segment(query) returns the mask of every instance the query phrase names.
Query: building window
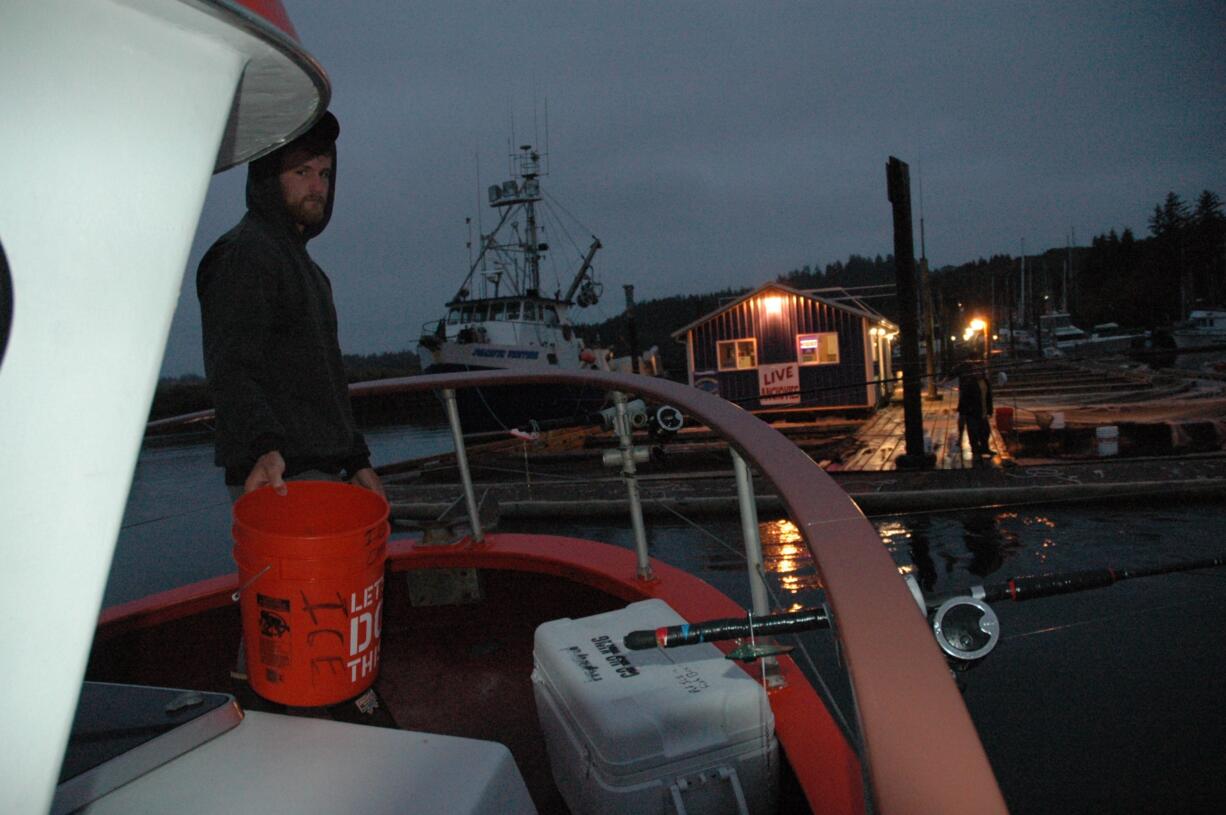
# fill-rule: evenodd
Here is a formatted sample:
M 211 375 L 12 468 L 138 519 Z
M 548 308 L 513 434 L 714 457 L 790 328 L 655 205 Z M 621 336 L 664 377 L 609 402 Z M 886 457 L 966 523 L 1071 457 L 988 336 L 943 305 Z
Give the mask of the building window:
M 718 364 L 719 370 L 735 370 L 757 368 L 756 339 L 725 340 L 717 342 Z
M 839 364 L 839 354 L 838 335 L 835 331 L 826 333 L 807 334 L 797 335 L 798 362 L 803 365 Z

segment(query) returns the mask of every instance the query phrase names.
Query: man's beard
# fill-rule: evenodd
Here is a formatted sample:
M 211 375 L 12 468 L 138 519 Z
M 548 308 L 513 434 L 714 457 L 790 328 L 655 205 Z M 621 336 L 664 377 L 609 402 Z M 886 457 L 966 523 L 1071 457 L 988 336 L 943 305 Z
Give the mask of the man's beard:
M 326 202 L 319 198 L 303 198 L 296 202 L 286 204 L 287 208 L 294 223 L 304 226 L 315 226 L 322 222 L 326 209 Z

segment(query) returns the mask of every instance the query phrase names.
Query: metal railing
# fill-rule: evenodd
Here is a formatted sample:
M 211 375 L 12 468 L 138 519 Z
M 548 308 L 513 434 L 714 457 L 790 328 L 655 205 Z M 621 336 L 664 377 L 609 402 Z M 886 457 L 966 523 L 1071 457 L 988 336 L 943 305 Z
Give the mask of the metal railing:
M 517 385 L 583 385 L 624 394 L 630 393 L 675 406 L 726 439 L 732 450 L 746 539 L 754 614 L 765 613 L 768 603 L 761 580 L 761 551 L 753 551 L 757 526 L 749 467 L 754 467 L 775 486 L 782 505 L 804 539 L 824 583 L 828 605 L 855 700 L 869 794 L 880 813 L 1006 812 L 1004 801 L 973 723 L 924 617 L 875 530 L 848 495 L 801 450 L 767 424 L 719 397 L 668 380 L 607 372 L 558 370 L 529 373 L 506 371 L 425 375 L 351 385 L 353 395 L 380 395 L 410 391 Z M 957 783 L 950 783 L 948 773 L 932 773 L 932 756 L 938 754 L 944 767 L 956 768 Z M 475 534 L 481 534 L 470 484 L 465 488 Z M 453 426 L 462 460 L 463 444 L 457 416 Z M 448 414 L 454 415 L 454 398 L 447 398 Z M 640 574 L 647 555 L 642 543 Z

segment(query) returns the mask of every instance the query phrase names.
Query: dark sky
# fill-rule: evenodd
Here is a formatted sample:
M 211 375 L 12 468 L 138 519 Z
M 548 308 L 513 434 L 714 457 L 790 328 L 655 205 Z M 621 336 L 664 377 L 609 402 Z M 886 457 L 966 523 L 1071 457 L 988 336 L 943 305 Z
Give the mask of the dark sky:
M 606 296 L 578 319 L 601 320 L 622 310 L 622 284 L 634 284 L 637 299 L 761 284 L 791 269 L 893 251 L 884 164 L 892 154 L 910 163 L 918 255 L 921 190 L 928 258 L 935 267 L 1001 254 L 1039 251 L 1127 226 L 1144 237 L 1150 212 L 1171 190 L 1191 201 L 1206 188 L 1226 197 L 1226 3 L 1034 2 L 789 3 L 443 2 L 283 0 L 304 44 L 329 73 L 341 133 L 335 218 L 309 249 L 333 280 L 344 351 L 361 354 L 414 348 L 423 321 L 436 319 L 468 269 L 466 216 L 492 227 L 494 211 L 484 205 L 486 187 L 510 177 L 507 156 L 512 143 L 549 145 L 547 191 L 571 215 L 549 239 L 555 251 L 541 288 L 565 287 L 593 233 L 605 244 L 595 262 Z M 206 202 L 167 349 L 163 375 L 202 372 L 194 268 L 207 245 L 241 217 L 244 168 L 217 175 Z

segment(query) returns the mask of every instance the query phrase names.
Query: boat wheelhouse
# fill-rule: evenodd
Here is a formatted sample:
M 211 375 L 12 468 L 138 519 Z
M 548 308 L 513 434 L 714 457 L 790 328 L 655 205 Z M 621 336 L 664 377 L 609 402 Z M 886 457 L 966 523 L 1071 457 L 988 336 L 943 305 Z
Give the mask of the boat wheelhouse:
M 1199 309 L 1190 312 L 1188 320 L 1176 326 L 1172 333 L 1177 348 L 1187 349 L 1226 345 L 1226 309 Z

